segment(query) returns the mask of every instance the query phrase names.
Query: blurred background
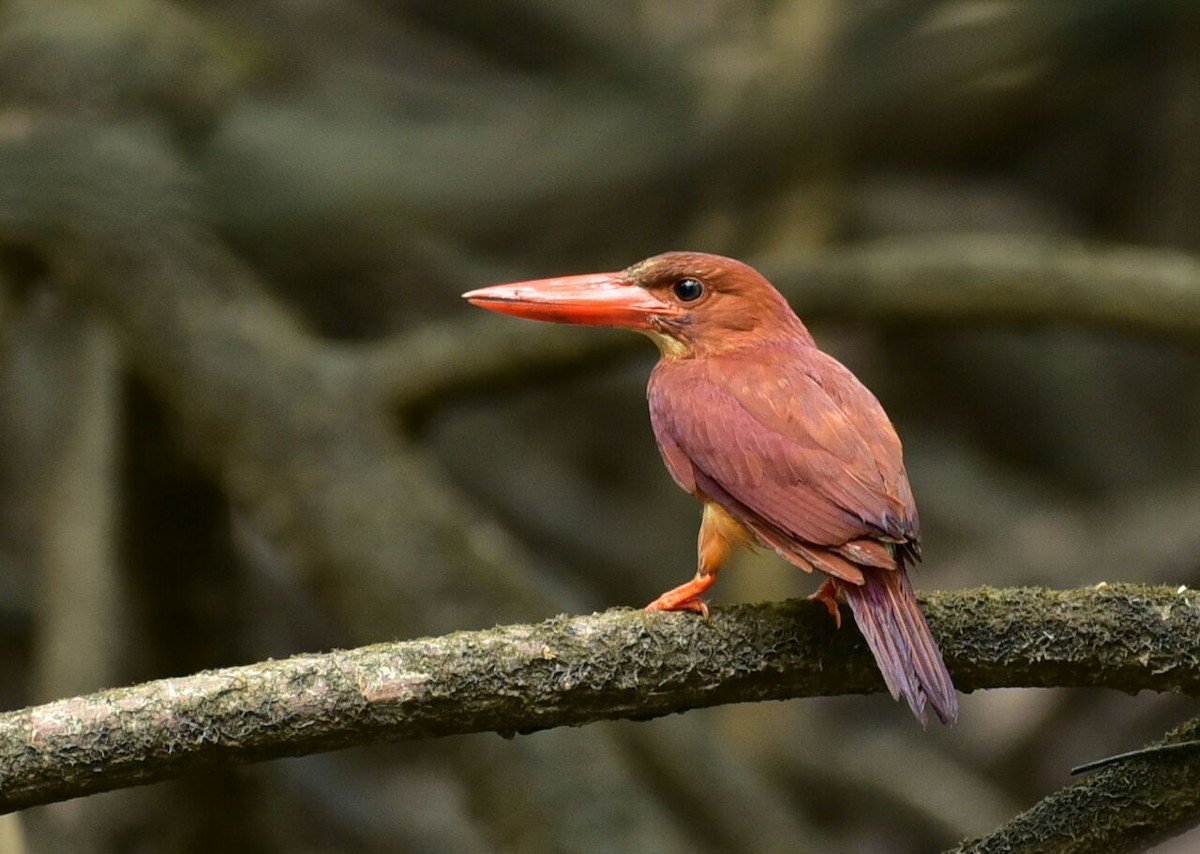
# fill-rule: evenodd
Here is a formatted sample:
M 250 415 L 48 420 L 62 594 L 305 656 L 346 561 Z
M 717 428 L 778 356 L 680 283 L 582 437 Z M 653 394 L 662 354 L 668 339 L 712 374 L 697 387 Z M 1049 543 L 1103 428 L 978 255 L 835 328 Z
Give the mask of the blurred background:
M 646 602 L 692 575 L 698 508 L 663 471 L 647 421 L 643 386 L 656 354 L 647 342 L 609 330 L 563 330 L 483 315 L 457 298 L 467 288 L 520 278 L 615 269 L 669 248 L 722 252 L 780 272 L 793 261 L 868 244 L 954 246 L 962 234 L 1145 247 L 1168 259 L 1200 250 L 1200 5 L 1170 0 L 813 0 L 389 2 L 385 0 L 5 0 L 0 11 L 0 698 L 8 709 L 113 685 L 305 652 Z M 710 709 L 652 722 L 596 725 L 508 739 L 485 735 L 371 748 L 237 769 L 27 811 L 8 826 L 29 852 L 931 851 L 988 831 L 1067 782 L 1071 765 L 1138 746 L 1197 711 L 1186 698 L 1090 691 L 1009 689 L 964 697 L 960 725 L 925 731 L 884 695 Z M 884 403 L 902 436 L 926 539 L 917 587 L 1200 582 L 1200 364 L 1195 341 L 1061 322 L 1055 316 L 963 323 L 816 312 L 797 302 L 820 344 L 850 366 Z M 771 556 L 743 554 L 721 576 L 714 603 L 806 596 L 816 584 Z M 1196 850 L 1195 832 L 1160 850 Z

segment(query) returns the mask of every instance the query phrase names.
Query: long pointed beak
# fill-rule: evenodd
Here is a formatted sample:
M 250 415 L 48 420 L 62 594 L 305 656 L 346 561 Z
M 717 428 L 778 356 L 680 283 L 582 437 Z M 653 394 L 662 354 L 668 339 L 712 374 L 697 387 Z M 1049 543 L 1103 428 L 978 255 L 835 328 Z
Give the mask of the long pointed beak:
M 538 320 L 586 325 L 609 326 L 637 329 L 654 329 L 654 319 L 658 317 L 674 317 L 683 314 L 683 309 L 659 299 L 645 289 L 629 281 L 624 273 L 601 273 L 542 279 L 482 288 L 463 293 L 462 297 L 474 305 L 501 313 Z

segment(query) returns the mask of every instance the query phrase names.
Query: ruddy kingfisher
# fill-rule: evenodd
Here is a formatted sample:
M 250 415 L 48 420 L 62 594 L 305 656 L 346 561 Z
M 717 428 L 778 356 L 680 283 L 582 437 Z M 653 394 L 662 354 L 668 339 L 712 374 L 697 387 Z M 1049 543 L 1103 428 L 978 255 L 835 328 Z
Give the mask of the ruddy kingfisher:
M 916 600 L 905 568 L 921 557 L 919 519 L 903 462 L 901 442 L 878 400 L 844 365 L 822 351 L 782 295 L 756 270 L 734 259 L 696 252 L 670 252 L 646 259 L 621 272 L 565 276 L 481 288 L 462 295 L 474 305 L 502 313 L 546 321 L 627 328 L 648 335 L 662 354 L 650 376 L 647 393 L 652 427 L 661 454 L 674 481 L 702 503 L 696 576 L 649 603 L 648 610 L 709 612 L 702 595 L 713 584 L 720 566 L 738 545 L 767 545 L 792 564 L 827 576 L 812 597 L 824 603 L 840 627 L 839 597 L 847 602 L 894 699 L 902 696 L 924 724 L 927 702 L 944 724 L 957 720 L 957 697 L 940 652 Z

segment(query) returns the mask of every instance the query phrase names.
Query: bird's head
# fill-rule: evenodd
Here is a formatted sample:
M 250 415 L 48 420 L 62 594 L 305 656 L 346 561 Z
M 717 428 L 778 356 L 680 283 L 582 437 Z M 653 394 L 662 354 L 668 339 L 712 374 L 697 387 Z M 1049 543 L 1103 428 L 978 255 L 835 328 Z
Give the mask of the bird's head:
M 781 295 L 760 273 L 742 262 L 721 256 L 692 252 L 670 252 L 646 259 L 621 272 L 577 275 L 513 283 L 478 289 L 462 294 L 472 304 L 502 313 L 546 321 L 627 328 L 647 334 L 656 342 L 665 358 L 688 357 L 780 340 L 811 342 L 812 338 Z

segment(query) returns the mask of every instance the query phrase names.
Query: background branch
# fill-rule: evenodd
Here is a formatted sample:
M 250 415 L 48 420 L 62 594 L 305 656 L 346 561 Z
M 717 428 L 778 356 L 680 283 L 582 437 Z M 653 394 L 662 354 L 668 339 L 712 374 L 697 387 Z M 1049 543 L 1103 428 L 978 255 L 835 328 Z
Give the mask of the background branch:
M 806 600 L 716 609 L 711 620 L 624 610 L 307 656 L 213 671 L 70 699 L 0 715 L 0 807 L 6 810 L 175 777 L 208 768 L 378 742 L 488 731 L 510 734 L 616 718 L 644 719 L 717 704 L 878 691 L 882 682 L 858 633 L 834 630 L 820 607 Z M 1097 686 L 1129 691 L 1145 689 L 1200 695 L 1200 592 L 1116 584 L 1083 590 L 995 589 L 932 593 L 922 598 L 957 685 L 964 691 L 1013 686 Z
M 1007 324 L 1069 324 L 1200 342 L 1200 260 L 1181 252 L 1141 247 L 1091 245 L 1032 236 L 975 234 L 895 239 L 754 262 L 782 290 L 805 321 L 834 318 L 853 320 Z M 402 406 L 528 374 L 533 370 L 578 365 L 616 353 L 632 352 L 645 345 L 638 338 L 481 316 L 454 323 L 432 323 L 367 348 L 364 370 Z M 528 271 L 529 277 L 555 271 Z
M 1090 584 L 1101 578 L 1196 586 L 1200 408 L 1196 332 L 1200 18 L 1173 0 L 980 4 L 722 3 L 700 16 L 673 16 L 660 0 L 622 4 L 599 16 L 547 0 L 393 5 L 361 0 L 303 4 L 115 0 L 62 4 L 11 0 L 0 15 L 0 328 L 0 709 L 313 649 L 348 648 L 642 601 L 673 583 L 693 552 L 695 506 L 661 471 L 641 400 L 651 351 L 634 336 L 517 323 L 468 311 L 456 295 L 475 285 L 568 270 L 611 269 L 665 248 L 702 248 L 751 260 L 781 285 L 821 340 L 880 396 L 903 437 L 930 551 L 924 584 L 950 587 Z M 993 690 L 967 698 L 955 730 L 902 726 L 886 696 L 735 705 L 639 723 L 556 729 L 518 740 L 466 736 L 236 768 L 20 814 L 32 850 L 108 854 L 152 838 L 155 851 L 340 849 L 475 852 L 934 850 L 989 831 L 1061 784 L 1071 764 L 1155 738 L 1196 711 L 1187 695 Z M 741 554 L 722 591 L 736 601 L 779 601 L 806 584 L 771 555 Z M 46 307 L 112 333 L 107 367 L 38 334 Z M 105 370 L 97 407 L 74 407 L 58 393 L 77 371 Z M 111 438 L 80 444 L 64 468 L 41 463 L 64 434 Z M 113 519 L 78 514 L 77 467 Z M 85 664 L 98 625 L 117 618 L 103 648 L 108 676 Z M 122 553 L 97 588 L 96 534 Z M 47 668 L 95 680 L 48 691 Z M 1038 594 L 1009 602 L 1013 613 L 1044 619 Z M 118 594 L 109 608 L 92 608 L 96 590 Z M 1115 663 L 1104 678 L 1142 678 Z
M 1149 754 L 1125 760 L 1080 782 L 1057 791 L 985 837 L 965 841 L 954 849 L 954 854 L 999 854 L 1018 850 L 1030 854 L 1087 854 L 1098 850 L 1114 854 L 1142 851 L 1157 841 L 1184 830 L 1200 817 L 1200 751 L 1188 750 Z M 1166 745 L 1200 738 L 1200 718 L 1195 718 L 1178 727 L 1156 744 Z

